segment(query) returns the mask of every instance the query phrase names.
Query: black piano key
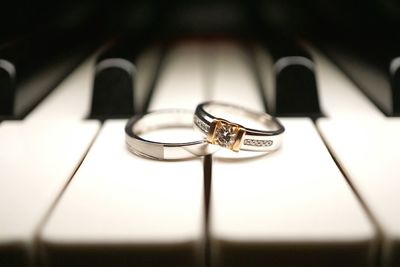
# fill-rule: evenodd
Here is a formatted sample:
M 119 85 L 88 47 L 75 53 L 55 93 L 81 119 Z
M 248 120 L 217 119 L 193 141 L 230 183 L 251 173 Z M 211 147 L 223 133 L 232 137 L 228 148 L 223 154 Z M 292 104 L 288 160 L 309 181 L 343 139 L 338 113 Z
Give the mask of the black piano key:
M 392 87 L 392 100 L 393 108 L 392 115 L 396 116 L 400 116 L 400 65 L 397 65 L 395 69 L 394 67 L 391 73 L 391 82 L 390 80 Z
M 13 110 L 13 100 L 12 102 L 14 92 L 13 88 L 15 88 L 15 66 L 10 62 L 6 60 L 2 59 L 0 59 L 0 114 L 12 114 Z
M 114 45 L 109 49 L 99 56 L 96 65 L 93 86 L 91 108 L 89 118 L 103 120 L 111 118 L 128 118 L 134 114 L 136 109 L 134 105 L 134 94 L 137 76 L 140 71 L 137 64 L 139 56 L 143 53 L 146 47 L 151 43 L 151 38 L 144 36 L 138 38 L 127 40 L 121 40 Z M 157 69 L 157 63 L 154 67 L 154 73 L 153 77 L 155 80 Z M 144 90 L 150 91 L 152 84 L 148 84 Z
M 124 118 L 134 113 L 133 96 L 133 82 L 136 69 L 133 61 L 128 60 L 122 57 L 117 57 L 113 58 L 105 58 L 98 61 L 96 65 L 95 75 L 92 98 L 90 118 L 95 119 L 117 118 L 119 117 Z
M 383 38 L 379 38 L 379 42 L 370 42 L 368 46 L 357 40 L 348 40 L 340 42 L 318 42 L 321 48 L 339 68 L 343 70 L 348 76 L 382 112 L 389 116 L 400 116 L 400 50 L 397 45 L 397 41 L 390 41 Z
M 301 116 L 316 118 L 322 116 L 318 96 L 318 91 L 316 79 L 315 68 L 313 60 L 303 47 L 293 39 L 287 38 L 266 38 L 264 42 L 267 50 L 269 51 L 272 57 L 275 79 L 275 92 L 276 96 L 275 103 L 275 114 L 278 116 L 294 117 Z

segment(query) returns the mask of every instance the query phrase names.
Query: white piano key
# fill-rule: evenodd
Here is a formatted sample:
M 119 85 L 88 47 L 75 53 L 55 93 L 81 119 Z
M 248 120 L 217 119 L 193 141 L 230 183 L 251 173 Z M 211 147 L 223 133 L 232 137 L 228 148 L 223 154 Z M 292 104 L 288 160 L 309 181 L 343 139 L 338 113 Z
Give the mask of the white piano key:
M 260 111 L 264 110 L 261 96 L 259 92 L 255 78 L 254 69 L 251 65 L 250 54 L 243 48 L 228 42 L 218 42 L 212 50 L 210 48 L 210 59 L 213 72 L 210 79 L 211 89 L 209 92 L 208 97 L 215 101 L 226 101 L 227 93 L 232 92 L 231 94 L 235 95 L 236 93 L 246 94 L 246 98 L 241 98 L 239 94 L 238 97 L 232 97 L 228 99 L 230 103 L 238 105 L 247 105 L 247 101 L 252 105 L 257 104 L 253 107 Z M 225 90 L 214 90 L 220 87 L 225 87 Z
M 374 256 L 376 241 L 376 230 L 354 194 L 327 151 L 310 119 L 282 119 L 286 131 L 283 138 L 283 147 L 278 151 L 265 156 L 244 159 L 240 159 L 241 153 L 227 158 L 219 152 L 213 156 L 210 225 L 210 238 L 213 266 L 368 266 Z M 254 96 L 256 92 L 253 82 L 242 83 L 240 88 L 225 85 L 225 79 L 221 79 L 211 87 L 217 95 L 224 95 L 224 101 L 234 102 L 240 99 L 242 105 L 257 110 L 263 109 L 260 103 Z M 215 73 L 216 78 L 229 76 L 225 71 L 231 70 L 224 62 L 214 63 L 220 66 Z M 248 78 L 237 77 L 243 73 L 238 71 L 230 78 L 244 81 Z M 230 49 L 231 57 L 235 57 L 239 60 L 241 55 Z M 247 68 L 246 63 L 242 62 L 236 68 Z
M 98 122 L 55 122 L 50 125 L 45 122 L 38 122 L 34 125 L 17 122 L 3 122 L 0 127 L 0 145 L 1 149 L 0 158 L 0 256 L 4 251 L 2 258 L 6 267 L 16 262 L 16 266 L 26 266 L 31 259 L 34 248 L 34 240 L 37 229 L 51 207 L 77 168 L 91 143 L 99 127 Z M 0 258 L 0 266 L 3 262 Z
M 255 44 L 253 47 L 254 51 L 253 51 L 255 58 L 255 62 L 257 67 L 262 70 L 260 79 L 262 84 L 265 95 L 267 105 L 270 112 L 274 114 L 276 109 L 275 104 L 276 93 L 275 90 L 275 76 L 272 56 L 266 49 L 259 44 Z
M 134 86 L 134 105 L 136 113 L 141 113 L 145 108 L 144 106 L 149 96 L 149 89 L 155 78 L 155 70 L 160 62 L 160 58 L 162 53 L 162 47 L 158 45 L 155 45 L 145 50 L 138 58 L 137 61 L 137 69 L 138 73 L 135 77 Z
M 347 77 L 331 62 L 321 53 L 315 48 L 310 45 L 308 45 L 309 50 L 312 55 L 316 65 L 317 81 L 318 84 L 320 104 L 325 116 L 345 120 L 354 118 L 355 119 L 383 119 L 384 115 L 354 84 L 351 80 Z
M 44 262 L 49 266 L 81 265 L 88 266 L 171 266 L 202 266 L 204 253 L 203 168 L 201 157 L 186 161 L 164 162 L 140 158 L 128 152 L 125 145 L 124 120 L 111 120 L 106 122 L 96 141 L 44 227 L 39 238 L 43 248 Z M 201 59 L 203 55 L 202 48 L 193 44 L 182 44 L 172 51 L 164 69 L 150 105 L 151 110 L 169 107 L 178 108 L 194 108 L 202 98 L 204 88 L 202 86 L 204 77 Z
M 398 181 L 399 165 L 399 151 L 400 144 L 398 137 L 400 130 L 400 121 L 396 119 L 387 119 L 342 73 L 320 53 L 314 49 L 315 60 L 319 62 L 320 84 L 321 95 L 323 96 L 322 106 L 327 112 L 330 118 L 323 118 L 318 120 L 318 128 L 334 156 L 350 181 L 377 221 L 383 233 L 382 249 L 382 266 L 398 266 L 400 262 L 400 248 L 399 244 L 400 236 L 400 210 L 396 205 L 400 200 L 396 191 L 400 185 Z
M 94 72 L 94 66 L 96 58 L 99 52 L 96 52 L 86 60 L 77 68 L 63 81 L 60 84 L 47 98 L 26 117 L 24 121 L 28 123 L 32 122 L 35 123 L 38 121 L 69 120 L 80 120 L 89 114 L 92 85 Z
M 377 220 L 383 233 L 382 250 L 382 258 L 383 266 L 392 267 L 400 265 L 400 205 L 400 196 L 399 192 L 400 186 L 400 177 L 399 173 L 400 167 L 400 119 L 393 119 L 383 120 L 374 120 L 366 121 L 322 119 L 318 121 L 318 126 L 329 147 L 350 181 L 359 193 L 361 197 Z
M 157 83 L 163 89 L 155 90 L 153 97 L 148 110 L 156 109 L 181 108 L 193 110 L 195 109 L 197 104 L 205 99 L 206 95 L 206 62 L 207 56 L 204 45 L 194 42 L 183 46 L 176 50 L 174 50 L 167 55 L 163 70 Z M 177 57 L 185 59 L 183 60 L 176 60 Z
M 96 135 L 99 128 L 99 123 L 95 121 L 80 121 L 86 114 L 89 107 L 92 73 L 95 55 L 93 55 L 76 69 L 37 107 L 23 121 L 3 122 L 0 126 L 0 146 L 2 151 L 0 157 L 0 254 L 6 267 L 8 265 L 25 266 L 35 260 L 37 249 L 34 242 L 38 229 L 48 213 L 81 162 Z M 4 265 L 0 259 L 0 266 Z

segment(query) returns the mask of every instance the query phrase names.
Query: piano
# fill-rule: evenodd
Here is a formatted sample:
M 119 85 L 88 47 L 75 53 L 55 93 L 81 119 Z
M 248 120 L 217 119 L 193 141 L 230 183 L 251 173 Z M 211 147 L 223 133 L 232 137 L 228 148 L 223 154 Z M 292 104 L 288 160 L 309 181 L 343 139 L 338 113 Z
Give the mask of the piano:
M 396 1 L 370 0 L 359 3 L 311 0 L 300 3 L 296 1 L 162 1 L 98 2 L 91 0 L 51 1 L 18 1 L 2 4 L 0 47 L 0 266 L 60 267 L 65 266 L 133 266 L 242 267 L 341 266 L 400 267 L 400 49 L 397 31 L 400 24 L 400 6 Z M 213 155 L 181 161 L 161 161 L 145 159 L 131 154 L 125 146 L 124 126 L 129 117 L 146 111 L 173 108 L 193 109 L 205 100 L 216 100 L 236 104 L 277 115 L 286 129 L 281 150 L 259 157 L 222 150 Z M 152 137 L 162 140 L 165 136 L 161 131 Z

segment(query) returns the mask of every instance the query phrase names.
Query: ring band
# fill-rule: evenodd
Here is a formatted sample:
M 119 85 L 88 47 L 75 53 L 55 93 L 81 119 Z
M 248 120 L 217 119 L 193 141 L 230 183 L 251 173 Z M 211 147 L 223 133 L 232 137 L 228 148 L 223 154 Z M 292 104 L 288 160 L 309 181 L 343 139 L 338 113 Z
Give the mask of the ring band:
M 279 148 L 281 144 L 282 134 L 285 130 L 282 124 L 275 118 L 269 114 L 253 111 L 239 106 L 216 102 L 205 102 L 197 106 L 193 120 L 195 127 L 203 133 L 207 137 L 207 141 L 212 144 L 217 144 L 222 147 L 230 149 L 236 152 L 240 150 L 268 152 L 274 151 Z M 244 127 L 236 123 L 231 122 L 227 120 L 216 117 L 215 114 L 225 114 L 241 116 L 258 123 L 262 126 L 269 130 L 259 130 Z
M 198 156 L 202 156 L 214 153 L 220 147 L 211 145 L 204 139 L 198 138 L 200 139 L 188 142 L 176 143 L 171 143 L 157 142 L 144 139 L 139 135 L 155 130 L 171 128 L 188 128 L 193 129 L 193 112 L 191 111 L 176 109 L 169 110 L 162 110 L 135 116 L 128 120 L 125 128 L 126 138 L 126 143 L 129 151 L 137 155 L 148 158 L 162 160 L 174 160 L 190 158 Z

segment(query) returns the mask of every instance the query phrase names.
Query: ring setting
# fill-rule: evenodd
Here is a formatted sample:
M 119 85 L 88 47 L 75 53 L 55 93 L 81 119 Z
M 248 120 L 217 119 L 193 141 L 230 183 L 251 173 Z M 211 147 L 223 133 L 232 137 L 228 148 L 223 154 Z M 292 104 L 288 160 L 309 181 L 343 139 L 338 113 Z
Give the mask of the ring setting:
M 207 137 L 207 141 L 212 144 L 217 144 L 222 147 L 227 148 L 236 152 L 240 151 L 240 145 L 245 132 L 244 128 L 238 124 L 232 123 L 228 121 L 221 119 L 217 119 L 212 122 L 210 127 L 210 131 Z

